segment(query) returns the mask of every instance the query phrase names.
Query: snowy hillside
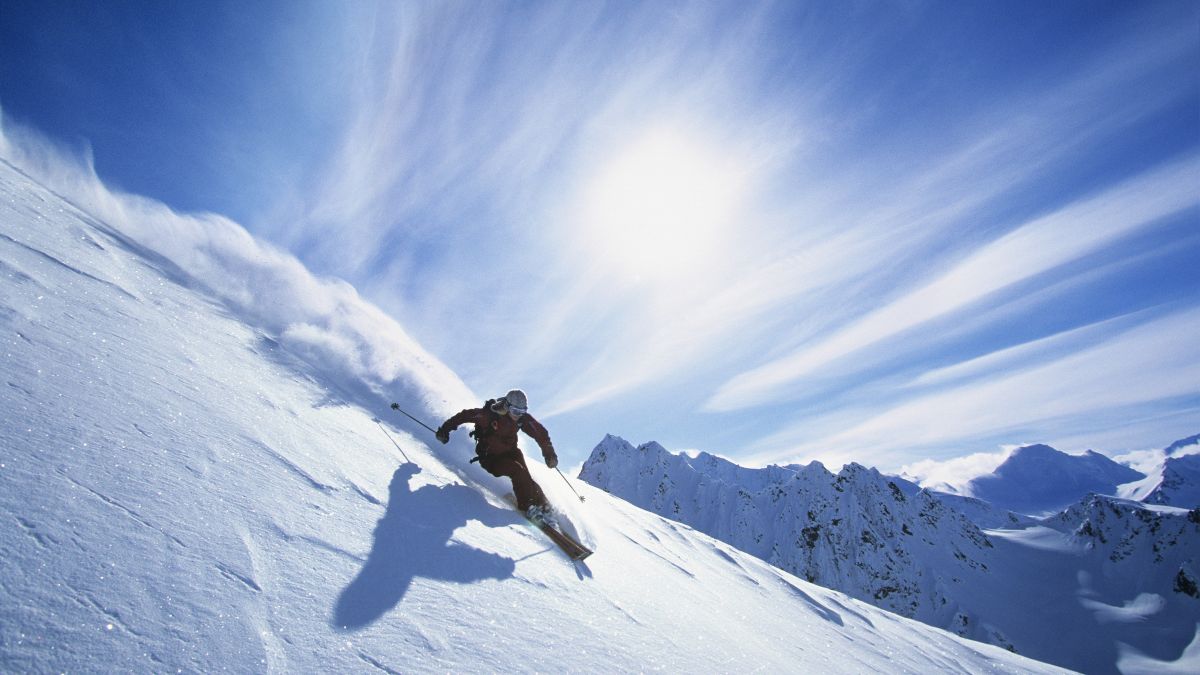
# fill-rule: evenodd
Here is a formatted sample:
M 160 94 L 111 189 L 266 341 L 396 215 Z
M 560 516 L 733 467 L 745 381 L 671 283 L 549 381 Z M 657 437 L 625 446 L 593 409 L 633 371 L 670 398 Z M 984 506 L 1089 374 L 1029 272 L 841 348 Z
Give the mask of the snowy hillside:
M 975 478 L 968 483 L 967 495 L 986 501 L 999 508 L 1030 515 L 1045 515 L 1064 508 L 1090 493 L 1115 495 L 1119 485 L 1142 479 L 1144 475 L 1101 454 L 1089 450 L 1083 455 L 1072 455 L 1061 452 L 1049 446 L 1038 444 L 1016 449 L 993 473 Z
M 1200 513 L 1122 502 L 1115 516 L 1104 519 L 1108 502 L 1095 496 L 1060 515 L 1047 527 L 1014 515 L 1013 529 L 980 529 L 928 491 L 914 490 L 911 484 L 851 463 L 835 476 L 819 465 L 748 469 L 703 453 L 696 457 L 672 454 L 654 442 L 637 447 L 610 435 L 596 447 L 580 474 L 587 482 L 658 514 L 681 521 L 795 574 L 879 606 L 971 638 L 1004 646 L 1038 659 L 1089 673 L 1181 670 L 1193 673 L 1200 661 L 1200 599 L 1188 591 L 1200 553 Z M 979 517 L 998 518 L 1002 512 L 978 504 Z
M 395 399 L 429 420 L 476 401 L 458 379 L 344 285 L 314 279 L 291 258 L 258 244 L 231 223 L 212 217 L 181 216 L 132 197 L 110 194 L 87 175 L 39 173 L 58 193 L 25 174 L 43 169 L 12 145 L 0 141 L 0 362 L 0 672 L 120 671 L 421 672 L 440 671 L 673 672 L 1031 672 L 1053 668 L 912 622 L 791 576 L 716 540 L 580 485 L 590 499 L 582 506 L 544 469 L 535 474 L 597 553 L 584 564 L 572 564 L 501 501 L 504 486 L 466 463 L 471 450 L 465 441 L 431 447 L 426 433 L 386 408 Z

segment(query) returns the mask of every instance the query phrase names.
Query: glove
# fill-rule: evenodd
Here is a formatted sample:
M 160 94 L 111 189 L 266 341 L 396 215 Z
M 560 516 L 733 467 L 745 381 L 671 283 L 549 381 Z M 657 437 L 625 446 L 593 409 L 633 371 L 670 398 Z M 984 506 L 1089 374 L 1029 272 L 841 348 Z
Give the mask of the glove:
M 449 440 L 449 431 L 443 428 L 439 428 L 435 433 L 436 438 L 443 444 L 447 444 Z
M 553 469 L 557 467 L 558 463 L 558 459 L 556 455 L 550 455 L 544 459 L 547 467 Z

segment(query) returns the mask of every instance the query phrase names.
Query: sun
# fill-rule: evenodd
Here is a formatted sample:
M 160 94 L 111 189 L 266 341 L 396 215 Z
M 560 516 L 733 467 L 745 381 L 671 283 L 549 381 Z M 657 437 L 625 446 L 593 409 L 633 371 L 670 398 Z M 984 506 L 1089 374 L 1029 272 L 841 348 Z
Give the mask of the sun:
M 718 154 L 704 144 L 669 130 L 658 130 L 647 134 L 614 155 L 597 173 L 587 192 L 584 209 L 590 246 L 634 277 L 643 278 L 683 272 L 699 268 L 718 251 L 736 209 L 743 182 L 735 162 Z

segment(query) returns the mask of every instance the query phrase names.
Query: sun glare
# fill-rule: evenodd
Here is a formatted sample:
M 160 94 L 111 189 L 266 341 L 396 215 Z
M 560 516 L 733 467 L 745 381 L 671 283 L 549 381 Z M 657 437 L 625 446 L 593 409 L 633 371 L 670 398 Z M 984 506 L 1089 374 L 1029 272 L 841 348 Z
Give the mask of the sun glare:
M 655 132 L 617 154 L 598 174 L 588 191 L 586 209 L 589 232 L 598 251 L 636 278 L 644 278 L 692 270 L 702 265 L 719 249 L 722 237 L 733 215 L 742 183 L 736 168 L 700 144 L 672 132 Z

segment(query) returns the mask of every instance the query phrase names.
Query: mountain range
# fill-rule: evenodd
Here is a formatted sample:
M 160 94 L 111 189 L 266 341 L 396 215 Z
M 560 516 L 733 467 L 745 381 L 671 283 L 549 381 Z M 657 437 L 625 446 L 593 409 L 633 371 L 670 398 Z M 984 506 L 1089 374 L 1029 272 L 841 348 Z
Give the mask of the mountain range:
M 1197 562 L 1200 558 L 1200 511 L 1142 503 L 1082 491 L 1115 476 L 1143 476 L 1092 453 L 1078 461 L 1043 445 L 1014 452 L 997 480 L 976 482 L 1015 499 L 1009 502 L 1042 505 L 1074 492 L 1075 504 L 1044 520 L 1008 511 L 977 498 L 942 494 L 853 463 L 834 474 L 819 463 L 749 469 L 705 453 L 694 456 L 672 453 L 652 442 L 637 447 L 611 434 L 597 445 L 579 474 L 584 481 L 652 512 L 686 524 L 801 577 L 888 610 L 969 637 L 1082 672 L 1132 672 L 1141 664 L 1156 669 L 1197 658 L 1200 600 L 1195 592 Z M 1033 468 L 1080 472 L 1065 485 L 1037 482 L 1020 492 L 1018 481 Z

